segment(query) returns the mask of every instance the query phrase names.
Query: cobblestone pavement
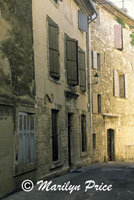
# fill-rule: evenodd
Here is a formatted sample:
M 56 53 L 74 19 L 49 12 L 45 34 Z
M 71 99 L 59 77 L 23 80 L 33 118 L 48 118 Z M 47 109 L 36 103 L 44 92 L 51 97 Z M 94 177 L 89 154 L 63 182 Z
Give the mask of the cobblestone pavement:
M 78 170 L 74 171 L 62 176 L 52 179 L 47 182 L 49 186 L 45 186 L 44 191 L 38 191 L 41 184 L 35 186 L 31 192 L 27 192 L 21 191 L 13 194 L 3 199 L 6 200 L 134 200 L 134 163 L 105 163 L 103 164 L 93 164 L 88 167 L 82 168 Z M 55 187 L 59 187 L 56 191 L 50 191 L 55 189 Z M 62 189 L 68 191 L 58 191 Z M 28 188 L 32 185 L 27 184 Z M 89 182 L 85 184 L 86 180 Z M 107 190 L 105 191 L 98 191 L 100 190 Z M 49 191 L 45 191 L 48 189 Z M 96 186 L 96 190 L 95 187 Z

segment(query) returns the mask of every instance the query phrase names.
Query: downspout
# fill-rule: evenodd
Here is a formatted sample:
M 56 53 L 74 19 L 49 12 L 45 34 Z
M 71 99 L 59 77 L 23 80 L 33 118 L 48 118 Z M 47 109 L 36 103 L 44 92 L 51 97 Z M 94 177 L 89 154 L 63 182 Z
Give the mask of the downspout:
M 88 104 L 89 120 L 89 154 L 92 162 L 92 99 L 91 92 L 92 92 L 91 88 L 92 90 L 91 85 L 91 52 L 90 54 L 91 50 L 91 36 L 90 27 L 88 26 L 88 30 L 86 34 L 86 42 L 87 46 L 86 44 L 87 58 L 87 67 L 88 81 L 87 79 L 88 83 Z M 91 21 L 89 21 L 88 25 L 93 22 L 97 17 L 97 13 L 93 5 L 94 13 L 96 14 L 95 18 L 91 19 Z

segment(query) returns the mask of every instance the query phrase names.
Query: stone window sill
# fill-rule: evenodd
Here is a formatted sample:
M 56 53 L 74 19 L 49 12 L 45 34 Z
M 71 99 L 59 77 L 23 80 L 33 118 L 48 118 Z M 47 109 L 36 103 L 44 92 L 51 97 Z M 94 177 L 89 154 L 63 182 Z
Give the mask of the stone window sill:
M 35 163 L 37 162 L 23 165 L 16 165 L 15 167 L 15 171 L 14 176 L 18 176 L 32 171 L 37 169 L 37 164 Z

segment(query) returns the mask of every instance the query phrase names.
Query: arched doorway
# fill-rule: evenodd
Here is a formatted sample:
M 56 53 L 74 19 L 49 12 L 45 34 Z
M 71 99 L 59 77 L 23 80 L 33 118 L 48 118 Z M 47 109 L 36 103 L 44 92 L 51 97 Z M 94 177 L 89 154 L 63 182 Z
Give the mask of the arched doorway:
M 115 141 L 114 134 L 114 130 L 112 129 L 108 129 L 107 134 L 107 149 L 108 161 L 114 161 L 115 159 L 115 144 L 114 139 Z

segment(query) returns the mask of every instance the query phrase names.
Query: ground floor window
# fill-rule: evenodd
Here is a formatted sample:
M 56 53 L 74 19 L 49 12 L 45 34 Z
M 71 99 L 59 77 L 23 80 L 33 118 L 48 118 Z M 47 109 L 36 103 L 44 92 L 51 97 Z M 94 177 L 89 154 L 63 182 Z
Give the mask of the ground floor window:
M 35 116 L 34 114 L 21 112 L 19 114 L 19 126 L 18 143 L 18 163 L 21 164 L 26 164 L 34 162 L 35 158 Z
M 82 142 L 82 152 L 85 152 L 87 148 L 87 144 L 86 131 L 86 116 L 85 115 L 81 115 L 81 128 Z
M 52 159 L 53 161 L 57 161 L 58 159 L 58 150 L 59 152 L 58 147 L 58 115 L 59 111 L 57 110 L 52 109 L 51 113 L 52 115 Z

